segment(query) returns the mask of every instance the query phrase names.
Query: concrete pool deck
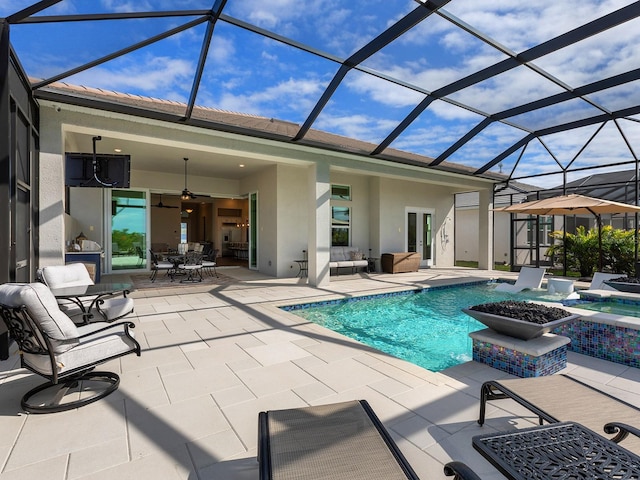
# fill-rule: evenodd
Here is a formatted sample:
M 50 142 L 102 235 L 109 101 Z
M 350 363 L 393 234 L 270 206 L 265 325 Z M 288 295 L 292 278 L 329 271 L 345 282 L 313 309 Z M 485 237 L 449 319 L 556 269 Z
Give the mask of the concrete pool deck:
M 137 290 L 130 295 L 135 299 L 136 336 L 143 346 L 142 357 L 128 356 L 101 367 L 121 374 L 120 389 L 102 401 L 77 410 L 47 415 L 21 414 L 19 398 L 41 379 L 20 369 L 15 348 L 9 360 L 0 362 L 0 480 L 44 478 L 51 480 L 92 479 L 257 479 L 256 445 L 258 412 L 356 399 L 367 399 L 421 478 L 443 478 L 443 464 L 450 460 L 464 461 L 484 479 L 504 478 L 472 448 L 471 439 L 476 434 L 533 426 L 538 420 L 513 403 L 504 400 L 499 408 L 491 405 L 484 428 L 477 425 L 480 386 L 484 380 L 506 378 L 510 375 L 470 361 L 437 374 L 384 354 L 279 309 L 276 305 L 344 296 L 369 294 L 500 277 L 516 278 L 517 274 L 466 269 L 427 269 L 412 273 L 332 276 L 329 287 L 313 288 L 300 278 L 274 279 L 238 267 L 221 270 L 237 282 L 223 285 L 200 285 Z M 640 370 L 568 352 L 568 367 L 563 371 L 635 405 L 640 406 Z M 110 276 L 112 280 L 127 280 L 123 274 Z

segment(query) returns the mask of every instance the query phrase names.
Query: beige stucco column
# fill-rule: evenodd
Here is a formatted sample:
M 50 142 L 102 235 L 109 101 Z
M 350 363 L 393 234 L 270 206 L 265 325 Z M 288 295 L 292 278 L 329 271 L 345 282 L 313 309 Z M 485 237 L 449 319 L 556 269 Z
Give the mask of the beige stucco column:
M 65 213 L 63 200 L 65 196 L 64 173 L 64 163 L 61 128 L 60 123 L 55 117 L 55 112 L 53 108 L 41 108 L 40 150 L 39 161 L 40 192 L 39 199 L 39 207 L 40 217 L 39 244 L 40 254 L 39 267 L 64 263 L 65 243 L 64 235 L 65 231 L 64 225 Z
M 493 194 L 492 190 L 487 189 L 479 191 L 479 207 L 478 212 L 479 216 L 478 243 L 478 266 L 480 269 L 493 270 L 493 216 Z
M 310 285 L 321 286 L 329 284 L 330 233 L 331 212 L 330 207 L 330 175 L 328 163 L 318 162 L 308 168 L 308 223 L 309 227 L 308 238 L 308 280 Z

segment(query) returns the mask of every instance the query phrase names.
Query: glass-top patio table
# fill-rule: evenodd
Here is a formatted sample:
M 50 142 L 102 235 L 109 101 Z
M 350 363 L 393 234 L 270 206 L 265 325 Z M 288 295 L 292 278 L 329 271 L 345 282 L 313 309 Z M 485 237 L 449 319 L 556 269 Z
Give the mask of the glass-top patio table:
M 513 431 L 487 434 L 473 437 L 473 446 L 478 451 L 508 478 L 513 480 L 546 479 L 597 479 L 640 479 L 640 457 L 632 452 L 575 422 L 561 422 Z

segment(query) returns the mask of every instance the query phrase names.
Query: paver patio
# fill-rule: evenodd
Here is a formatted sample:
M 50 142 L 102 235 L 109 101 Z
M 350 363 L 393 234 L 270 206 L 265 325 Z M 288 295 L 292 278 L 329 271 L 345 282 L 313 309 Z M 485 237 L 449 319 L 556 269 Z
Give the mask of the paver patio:
M 143 346 L 142 357 L 126 356 L 104 366 L 122 376 L 119 390 L 106 399 L 78 410 L 48 415 L 28 415 L 21 412 L 19 400 L 24 392 L 42 380 L 18 368 L 18 354 L 0 363 L 0 480 L 44 478 L 55 480 L 92 479 L 257 479 L 256 445 L 258 411 L 367 398 L 421 478 L 443 478 L 443 464 L 452 459 L 466 462 L 484 479 L 504 478 L 472 448 L 471 437 L 481 433 L 530 426 L 538 421 L 515 404 L 504 401 L 500 408 L 490 406 L 487 425 L 477 426 L 480 384 L 486 379 L 507 378 L 507 374 L 470 361 L 437 374 L 386 355 L 277 308 L 281 304 L 340 296 L 373 293 L 497 276 L 499 272 L 486 272 L 469 269 L 426 269 L 416 273 L 396 275 L 380 274 L 333 277 L 329 287 L 312 288 L 302 279 L 273 279 L 240 268 L 223 270 L 239 283 L 137 290 L 130 295 L 135 299 L 136 336 Z M 640 370 L 570 353 L 567 369 L 562 370 L 640 407 Z M 113 275 L 114 280 L 127 279 L 121 275 Z

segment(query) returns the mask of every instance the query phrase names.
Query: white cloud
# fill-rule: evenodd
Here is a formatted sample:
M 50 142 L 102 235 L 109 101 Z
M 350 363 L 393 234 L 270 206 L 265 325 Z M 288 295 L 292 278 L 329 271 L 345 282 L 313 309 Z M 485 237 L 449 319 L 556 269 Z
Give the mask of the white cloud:
M 167 99 L 184 99 L 184 95 L 179 94 L 189 90 L 193 77 L 194 65 L 189 61 L 167 57 L 147 57 L 143 63 L 121 63 L 118 68 L 97 67 L 75 75 L 69 81 L 83 85 L 93 86 L 123 92 L 132 91 L 142 91 L 144 95 L 153 95 Z
M 121 13 L 126 12 L 145 11 L 149 11 L 153 10 L 153 6 L 149 2 L 140 0 L 101 0 L 102 5 L 108 10 L 106 11 Z
M 210 47 L 208 54 L 209 59 L 214 60 L 218 65 L 233 64 L 234 62 L 234 58 L 237 52 L 233 39 L 226 37 L 214 35 Z
M 314 127 L 319 129 L 333 132 L 348 137 L 376 144 L 394 127 L 396 123 L 379 117 L 361 114 L 340 116 L 327 114 L 326 113 L 321 115 Z
M 290 78 L 274 85 L 260 90 L 249 91 L 241 94 L 236 94 L 230 91 L 223 93 L 216 105 L 223 109 L 272 117 L 287 119 L 292 111 L 297 118 L 304 117 L 316 102 L 322 91 L 324 83 L 315 78 L 297 79 Z M 276 114 L 279 112 L 288 114 L 280 117 Z
M 404 107 L 417 104 L 426 96 L 424 94 L 382 80 L 376 77 L 358 72 L 352 71 L 345 80 L 345 84 L 351 89 L 359 95 L 368 95 L 374 101 L 392 107 Z

